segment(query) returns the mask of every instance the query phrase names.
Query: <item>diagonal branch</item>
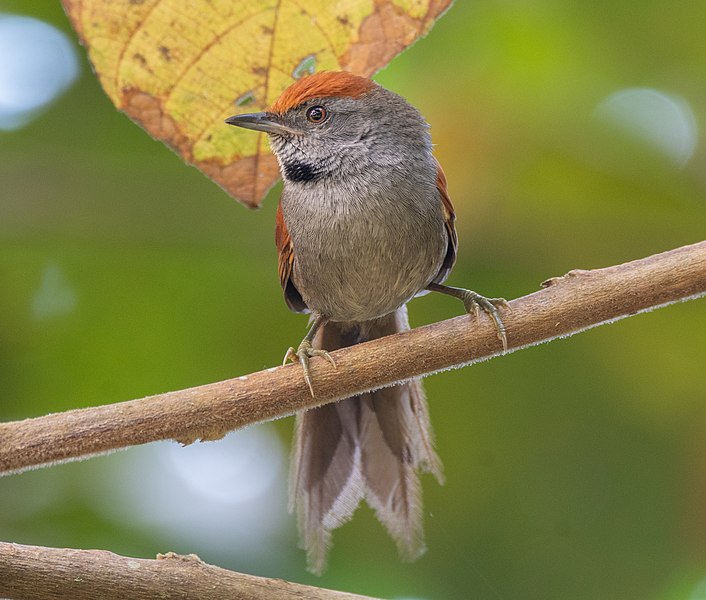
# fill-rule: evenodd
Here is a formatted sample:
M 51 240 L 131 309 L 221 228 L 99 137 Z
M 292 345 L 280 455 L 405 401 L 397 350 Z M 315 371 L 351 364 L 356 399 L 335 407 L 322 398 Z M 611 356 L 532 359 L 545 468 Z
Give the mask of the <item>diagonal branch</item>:
M 374 600 L 373 598 L 303 585 L 277 579 L 258 577 L 230 571 L 204 563 L 195 554 L 184 556 L 169 553 L 150 560 L 120 556 L 108 551 L 64 549 L 22 545 L 0 542 L 0 597 L 18 600 L 56 600 L 60 599 L 81 600 L 120 600 L 127 598 L 134 600 L 151 600 L 157 598 L 188 598 L 202 600 L 300 600 L 304 598 L 314 600 Z
M 311 364 L 316 398 L 311 398 L 299 365 L 277 367 L 233 379 L 131 401 L 0 424 L 0 474 L 15 472 L 163 439 L 173 439 L 186 443 L 201 439 L 216 439 L 229 431 L 250 424 L 282 417 L 294 412 L 415 377 L 469 364 L 503 353 L 492 323 L 486 316 L 476 318 L 466 315 L 333 352 L 338 367 L 335 371 L 325 360 L 314 358 Z M 591 271 L 572 271 L 564 276 L 546 281 L 542 290 L 510 302 L 511 311 L 504 314 L 508 337 L 508 352 L 560 337 L 675 302 L 706 295 L 706 241 L 620 265 Z

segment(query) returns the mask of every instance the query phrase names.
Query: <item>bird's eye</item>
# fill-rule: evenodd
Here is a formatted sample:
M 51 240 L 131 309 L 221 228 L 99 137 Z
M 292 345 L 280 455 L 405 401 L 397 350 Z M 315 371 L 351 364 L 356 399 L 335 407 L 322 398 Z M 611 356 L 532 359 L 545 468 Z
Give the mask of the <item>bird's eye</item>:
M 306 117 L 309 122 L 316 124 L 321 123 L 326 120 L 328 114 L 325 108 L 321 106 L 313 106 L 306 111 Z

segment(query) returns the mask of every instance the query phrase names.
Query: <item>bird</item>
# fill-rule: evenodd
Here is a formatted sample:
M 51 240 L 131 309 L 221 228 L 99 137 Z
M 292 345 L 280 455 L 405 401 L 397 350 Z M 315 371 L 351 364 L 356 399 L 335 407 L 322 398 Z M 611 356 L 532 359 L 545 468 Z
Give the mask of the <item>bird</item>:
M 443 169 L 433 154 L 429 127 L 419 111 L 399 95 L 366 78 L 344 71 L 321 71 L 295 80 L 265 112 L 234 115 L 225 120 L 226 124 L 266 133 L 284 182 L 276 214 L 275 239 L 278 255 L 278 273 L 287 306 L 294 312 L 310 314 L 310 329 L 296 350 L 290 347 L 284 358 L 301 364 L 310 393 L 316 395 L 308 363 L 317 355 L 337 366 L 328 352 L 409 329 L 406 305 L 412 298 L 433 291 L 459 298 L 469 313 L 485 312 L 493 319 L 503 349 L 507 349 L 507 335 L 499 310 L 508 305 L 503 298 L 487 298 L 473 291 L 443 285 L 456 261 L 458 243 L 454 210 Z M 319 575 L 325 568 L 333 530 L 349 520 L 364 498 L 396 543 L 401 559 L 412 562 L 425 552 L 419 473 L 428 472 L 443 484 L 442 464 L 435 450 L 426 400 L 421 382 L 417 379 L 297 413 L 290 480 L 290 511 L 296 511 L 300 538 L 309 570 Z

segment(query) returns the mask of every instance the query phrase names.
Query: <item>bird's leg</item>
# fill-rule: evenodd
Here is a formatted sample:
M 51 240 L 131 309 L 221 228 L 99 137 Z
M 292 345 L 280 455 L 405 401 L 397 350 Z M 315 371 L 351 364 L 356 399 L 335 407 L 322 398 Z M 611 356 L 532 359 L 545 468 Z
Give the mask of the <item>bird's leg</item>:
M 460 299 L 464 304 L 467 314 L 473 312 L 477 319 L 481 309 L 494 321 L 498 338 L 502 343 L 504 351 L 508 351 L 506 329 L 499 312 L 498 308 L 509 308 L 507 301 L 502 298 L 487 298 L 473 291 L 434 283 L 427 285 L 428 290 L 442 293 Z
M 298 347 L 296 351 L 291 346 L 286 353 L 282 364 L 285 364 L 289 361 L 301 363 L 304 374 L 304 378 L 309 388 L 312 397 L 315 397 L 310 375 L 309 363 L 309 359 L 315 356 L 319 356 L 324 358 L 336 369 L 336 364 L 334 360 L 327 351 L 320 349 L 316 349 L 312 347 L 312 341 L 318 329 L 329 320 L 320 314 L 314 314 L 313 321 L 311 326 L 307 334 Z

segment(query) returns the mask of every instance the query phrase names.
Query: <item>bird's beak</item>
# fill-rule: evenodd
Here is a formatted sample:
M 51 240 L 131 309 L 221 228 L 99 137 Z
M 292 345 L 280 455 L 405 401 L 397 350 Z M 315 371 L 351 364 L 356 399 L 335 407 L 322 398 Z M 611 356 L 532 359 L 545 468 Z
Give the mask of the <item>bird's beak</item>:
M 244 128 L 277 135 L 294 134 L 300 133 L 295 130 L 282 124 L 274 113 L 261 112 L 257 113 L 242 114 L 229 117 L 225 121 L 227 124 Z

